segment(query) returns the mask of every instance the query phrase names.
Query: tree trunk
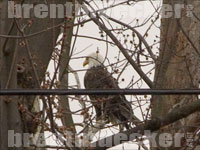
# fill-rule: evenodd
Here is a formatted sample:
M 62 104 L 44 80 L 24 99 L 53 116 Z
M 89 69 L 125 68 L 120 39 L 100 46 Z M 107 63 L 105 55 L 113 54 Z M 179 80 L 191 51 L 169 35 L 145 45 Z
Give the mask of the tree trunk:
M 10 88 L 16 89 L 17 88 L 23 89 L 40 88 L 40 84 L 44 79 L 47 67 L 51 58 L 52 53 L 56 45 L 56 41 L 60 32 L 60 27 L 64 22 L 64 18 L 50 18 L 49 16 L 45 18 L 38 18 L 32 15 L 31 18 L 25 19 L 24 18 L 18 19 L 8 19 L 8 0 L 1 0 L 0 3 L 0 15 L 1 19 L 0 28 L 0 35 L 21 36 L 21 38 L 1 38 L 0 45 L 0 69 L 1 73 L 0 78 L 0 85 L 1 89 Z M 4 150 L 8 150 L 8 130 L 13 130 L 17 133 L 23 133 L 42 132 L 37 130 L 37 126 L 33 126 L 34 122 L 33 123 L 34 118 L 30 118 L 27 113 L 21 113 L 18 109 L 20 104 L 30 112 L 30 113 L 34 114 L 39 112 L 32 112 L 34 106 L 35 96 L 15 96 L 10 97 L 0 97 L 0 149 Z M 23 3 L 36 5 L 39 4 L 44 4 L 49 6 L 51 4 L 60 4 L 64 5 L 68 1 L 52 0 L 27 0 Z M 24 28 L 23 33 L 18 29 L 21 29 Z M 35 35 L 31 35 L 38 32 L 42 32 Z M 33 10 L 32 8 L 30 14 L 33 14 Z M 15 147 L 11 147 L 11 149 L 18 149 Z M 15 1 L 19 4 L 22 1 Z M 30 36 L 25 38 L 22 37 L 28 35 Z M 71 32 L 71 27 L 70 29 L 65 29 Z M 72 34 L 69 35 L 69 38 L 71 38 Z M 20 145 L 19 149 L 23 148 Z
M 12 149 L 8 147 L 15 143 L 13 143 L 9 141 L 12 141 L 14 137 L 10 136 L 8 136 L 8 131 L 21 134 L 23 132 L 22 123 L 19 111 L 18 110 L 18 97 L 16 96 L 1 96 L 0 99 L 0 148 L 1 150 L 5 150 Z M 16 41 L 12 40 L 10 43 L 10 51 L 6 53 L 5 52 L 3 48 L 4 44 L 6 40 L 5 39 L 1 39 L 0 44 L 0 72 L 1 70 L 0 80 L 1 86 L 0 84 L 1 89 L 5 88 L 8 81 L 8 77 L 10 72 L 14 55 L 14 51 L 16 50 Z M 5 35 L 9 32 L 8 31 L 7 25 L 11 22 L 7 18 L 7 6 L 7 1 L 5 0 L 0 2 L 0 11 L 1 9 L 0 18 L 1 21 L 0 26 L 0 34 Z M 10 81 L 9 88 L 17 89 L 17 74 L 16 70 L 17 69 L 13 70 L 11 78 L 9 79 Z M 16 143 L 17 144 L 15 149 L 18 150 L 22 150 L 22 139 L 17 139 L 19 143 Z M 17 64 L 13 64 L 15 66 L 13 66 L 15 69 L 16 65 Z
M 200 80 L 200 42 L 200 1 L 189 0 L 182 3 L 176 0 L 164 0 L 162 4 L 169 4 L 174 8 L 175 4 L 184 4 L 184 8 L 182 9 L 180 18 L 175 18 L 175 16 L 168 18 L 162 18 L 161 23 L 161 38 L 160 53 L 158 61 L 156 65 L 155 76 L 154 83 L 155 81 L 155 88 L 167 89 L 194 88 L 198 88 Z M 178 95 L 174 96 L 170 95 L 164 96 L 153 96 L 152 105 L 152 118 L 164 118 L 169 111 L 173 108 L 179 107 L 185 104 L 187 104 L 198 99 L 198 97 L 194 95 Z M 193 133 L 198 128 L 194 128 L 199 124 L 200 117 L 200 113 L 195 113 L 190 116 L 160 130 L 159 133 L 168 133 L 172 134 L 179 133 Z M 190 17 L 189 11 L 186 11 L 186 7 L 190 5 L 194 8 L 193 12 L 194 14 Z M 187 147 L 186 139 L 181 138 L 181 147 Z M 162 147 L 158 148 L 153 148 L 153 145 L 151 149 L 167 149 Z M 173 144 L 172 148 L 166 148 L 169 149 L 175 149 Z M 156 143 L 159 143 L 158 138 Z M 181 149 L 178 146 L 177 149 Z M 179 137 L 175 137 L 175 139 Z

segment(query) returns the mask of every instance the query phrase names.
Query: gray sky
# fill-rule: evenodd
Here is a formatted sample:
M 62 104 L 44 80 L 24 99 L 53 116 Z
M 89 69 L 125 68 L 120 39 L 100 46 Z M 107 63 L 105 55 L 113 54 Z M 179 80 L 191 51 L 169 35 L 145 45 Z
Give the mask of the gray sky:
M 139 24 L 141 23 L 153 14 L 158 6 L 160 6 L 160 1 L 153 2 L 154 6 L 149 2 L 140 2 L 135 5 L 129 6 L 125 5 L 112 9 L 112 11 L 107 11 L 106 13 L 114 18 L 119 20 L 132 26 L 136 26 L 136 19 L 139 19 Z M 77 38 L 75 47 L 74 52 L 73 58 L 79 57 L 86 56 L 91 53 L 96 51 L 98 47 L 101 54 L 105 57 L 106 51 L 106 47 L 108 46 L 108 56 L 110 63 L 116 62 L 116 57 L 119 51 L 117 47 L 108 45 L 107 46 L 105 42 L 102 42 L 91 39 L 85 38 Z M 84 27 L 79 28 L 78 35 L 82 35 L 95 37 L 100 38 L 99 29 L 93 22 L 89 22 L 83 26 Z M 132 77 L 135 81 L 140 78 L 130 65 L 120 77 L 119 82 L 123 77 L 126 81 L 120 83 L 120 88 L 126 88 Z M 148 37 L 146 39 L 149 45 L 153 44 L 155 39 L 158 40 L 160 39 L 155 37 L 158 36 L 159 38 L 160 33 L 159 29 L 160 25 L 160 19 L 157 20 L 156 26 L 152 26 L 148 33 Z M 84 59 L 72 59 L 70 62 L 70 66 L 75 70 L 79 70 L 84 69 L 82 65 Z M 76 101 L 71 101 L 70 104 L 71 110 L 74 111 L 81 109 L 80 104 Z M 143 26 L 135 29 L 137 29 L 143 36 L 151 23 L 152 22 L 148 22 L 147 24 Z M 81 88 L 84 88 L 83 84 L 83 80 L 85 71 L 79 71 L 78 73 L 81 84 Z M 113 134 L 108 128 L 101 133 L 101 137 L 105 137 L 105 136 Z M 82 116 L 73 115 L 74 122 L 78 123 L 82 122 Z M 139 82 L 138 86 L 136 85 L 130 88 L 138 88 L 139 85 L 143 88 L 148 88 L 144 82 Z M 132 150 L 137 148 L 135 145 L 131 147 L 131 144 L 124 144 L 126 150 L 130 149 Z M 138 117 L 142 119 L 141 110 L 137 109 L 133 111 Z M 70 85 L 76 84 L 73 76 L 71 73 L 70 78 Z M 153 68 L 153 64 L 143 69 L 146 73 Z M 158 50 L 159 44 L 156 44 L 153 48 L 153 52 L 156 53 Z M 51 139 L 47 140 L 47 144 L 51 145 L 52 144 L 57 144 Z M 132 36 L 132 32 L 129 30 L 125 32 L 125 33 L 130 35 L 129 40 L 131 40 Z M 99 1 L 97 1 L 97 6 L 102 8 L 102 3 Z M 112 23 L 112 26 L 120 28 L 122 26 Z M 121 149 L 122 145 L 119 146 L 112 149 Z M 53 67 L 51 64 L 48 69 L 51 71 Z M 127 44 L 127 48 L 131 48 L 130 44 Z M 144 110 L 148 106 L 143 106 L 142 109 Z M 110 0 L 110 3 L 114 3 L 114 0 Z M 121 53 L 120 59 L 124 58 Z M 124 38 L 119 36 L 119 40 Z M 105 65 L 109 64 L 105 60 Z M 113 130 L 113 132 L 117 133 L 117 130 Z M 76 27 L 73 32 L 76 33 Z M 151 79 L 153 80 L 153 75 L 151 75 Z M 104 3 L 104 7 L 108 4 Z M 127 96 L 127 100 L 131 98 Z M 77 128 L 79 132 L 81 128 Z M 116 1 L 115 3 L 117 3 L 120 1 Z M 107 23 L 105 24 L 109 27 Z M 109 72 L 111 70 L 108 68 Z M 97 7 L 93 5 L 95 8 Z

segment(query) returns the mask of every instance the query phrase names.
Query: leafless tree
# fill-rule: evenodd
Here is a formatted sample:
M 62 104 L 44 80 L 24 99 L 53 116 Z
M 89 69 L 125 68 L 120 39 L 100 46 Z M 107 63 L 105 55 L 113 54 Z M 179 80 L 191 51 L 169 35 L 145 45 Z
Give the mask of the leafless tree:
M 82 62 L 85 55 L 88 51 L 92 52 L 89 47 L 80 47 L 76 49 L 77 45 L 77 39 L 88 39 L 92 40 L 96 43 L 104 43 L 106 48 L 104 51 L 97 47 L 92 51 L 105 52 L 104 65 L 109 71 L 120 85 L 124 85 L 129 89 L 147 87 L 151 89 L 199 89 L 200 75 L 200 2 L 192 0 L 185 0 L 184 2 L 176 0 L 163 0 L 163 4 L 169 4 L 166 6 L 171 6 L 172 12 L 164 12 L 173 15 L 162 18 L 162 5 L 156 5 L 151 1 L 147 1 L 154 9 L 153 13 L 143 20 L 136 18 L 130 23 L 125 22 L 110 15 L 106 12 L 123 5 L 134 8 L 141 1 L 122 0 L 124 1 L 104 1 L 70 0 L 66 1 L 52 0 L 32 0 L 11 1 L 17 4 L 44 4 L 50 8 L 50 4 L 59 4 L 65 6 L 72 4 L 71 10 L 72 14 L 65 13 L 63 18 L 51 18 L 50 16 L 43 18 L 39 18 L 33 15 L 35 10 L 30 10 L 31 18 L 18 17 L 8 18 L 8 1 L 0 0 L 0 15 L 1 19 L 0 28 L 0 69 L 1 73 L 0 80 L 0 89 L 80 89 L 82 86 L 81 75 L 88 69 L 83 69 L 80 62 Z M 200 103 L 197 95 L 147 95 L 141 96 L 135 95 L 127 96 L 128 100 L 131 104 L 134 112 L 139 112 L 141 123 L 129 130 L 122 132 L 119 128 L 120 124 L 109 124 L 103 120 L 95 120 L 96 115 L 88 97 L 76 95 L 70 96 L 28 96 L 24 95 L 18 96 L 8 96 L 0 96 L 0 147 L 2 150 L 13 149 L 67 149 L 74 150 L 89 149 L 102 150 L 119 145 L 124 141 L 128 141 L 137 144 L 138 148 L 158 150 L 167 149 L 198 149 L 199 139 L 199 113 Z M 9 147 L 10 136 L 8 131 L 14 131 L 14 134 L 19 133 L 24 137 L 23 132 L 32 134 L 30 142 L 22 138 L 18 147 Z M 94 23 L 98 29 L 99 37 L 93 37 L 79 34 L 79 30 L 85 27 L 90 21 Z M 46 144 L 38 145 L 39 140 L 47 140 L 39 134 L 44 133 L 54 139 L 55 146 Z M 145 130 L 158 134 L 155 139 L 155 144 L 150 140 Z M 113 135 L 101 139 L 101 130 L 115 132 Z M 166 137 L 159 138 L 162 133 L 170 133 L 172 142 L 166 141 Z M 160 35 L 152 35 L 151 31 L 153 27 L 160 29 Z M 72 60 L 81 66 L 77 69 L 72 67 Z M 111 47 L 114 47 L 114 60 L 110 55 Z M 75 102 L 77 106 L 78 110 L 69 107 Z M 79 116 L 81 121 L 74 120 L 73 116 Z M 161 20 L 161 27 L 157 26 L 158 20 Z M 139 32 L 142 27 L 145 27 L 146 31 Z M 130 73 L 130 78 L 126 78 L 126 73 Z M 180 141 L 178 147 L 175 142 L 178 140 Z M 149 139 L 149 144 L 143 144 Z M 154 42 L 148 42 L 149 38 Z M 132 133 L 138 133 L 137 137 Z M 161 143 L 166 142 L 165 147 Z M 113 143 L 114 138 L 118 139 Z M 107 139 L 107 143 L 102 145 Z M 101 3 L 102 7 L 97 6 Z M 177 8 L 180 15 L 177 14 Z M 97 142 L 93 142 L 94 138 Z M 49 63 L 51 68 L 48 68 Z

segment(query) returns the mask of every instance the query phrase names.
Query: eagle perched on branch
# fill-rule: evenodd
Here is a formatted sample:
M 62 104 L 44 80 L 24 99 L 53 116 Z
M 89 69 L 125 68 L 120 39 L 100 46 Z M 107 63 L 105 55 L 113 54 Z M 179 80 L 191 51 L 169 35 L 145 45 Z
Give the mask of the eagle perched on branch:
M 133 122 L 136 126 L 139 120 L 134 116 L 133 111 L 131 105 L 126 99 L 124 95 L 89 95 L 92 104 L 95 108 L 96 114 L 96 120 L 103 119 L 114 124 L 120 124 L 120 129 L 130 129 L 130 122 Z M 83 66 L 84 66 L 88 65 L 88 69 L 85 75 L 84 80 L 84 85 L 86 89 L 119 89 L 118 83 L 117 82 L 107 70 L 103 64 L 104 59 L 103 58 L 99 53 L 98 51 L 87 56 L 83 64 Z

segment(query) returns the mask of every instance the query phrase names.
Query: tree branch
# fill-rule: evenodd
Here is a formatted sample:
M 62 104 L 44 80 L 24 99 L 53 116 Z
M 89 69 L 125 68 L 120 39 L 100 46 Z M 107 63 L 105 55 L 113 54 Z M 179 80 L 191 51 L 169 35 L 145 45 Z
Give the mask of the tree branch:
M 85 11 L 95 24 L 101 28 L 113 41 L 123 54 L 128 61 L 136 71 L 146 83 L 150 88 L 153 88 L 153 83 L 146 75 L 142 70 L 134 61 L 129 55 L 126 50 L 118 40 L 114 34 L 103 24 L 100 22 L 98 16 L 97 17 L 92 14 L 85 5 L 82 5 L 82 9 Z M 81 0 L 77 0 L 79 1 L 80 4 L 81 2 Z
M 149 54 L 153 60 L 155 62 L 156 62 L 156 58 L 152 51 L 150 46 L 149 46 L 147 42 L 141 34 L 135 29 L 129 25 L 124 23 L 109 16 L 103 13 L 101 13 L 101 14 L 112 21 L 122 25 L 133 31 L 135 33 L 136 33 L 140 41 L 141 40 L 142 41 L 146 48 Z
M 195 112 L 200 111 L 200 100 L 199 100 L 183 106 L 182 107 L 173 109 L 170 113 L 168 113 L 166 117 L 162 119 L 156 118 L 158 119 L 149 120 L 144 124 L 138 126 L 132 129 L 119 133 L 113 135 L 100 140 L 96 142 L 92 143 L 93 150 L 105 150 L 108 148 L 113 147 L 122 143 L 126 141 L 130 141 L 134 140 L 139 137 L 138 136 L 139 135 L 144 135 L 144 131 L 147 130 L 153 132 L 160 129 L 160 128 L 175 122 L 188 116 Z M 115 140 L 115 141 L 112 139 L 120 139 L 121 136 L 122 138 L 122 134 L 124 138 L 122 142 L 122 140 Z M 107 143 L 103 146 L 102 148 L 102 143 Z M 134 132 L 137 136 L 133 136 Z

